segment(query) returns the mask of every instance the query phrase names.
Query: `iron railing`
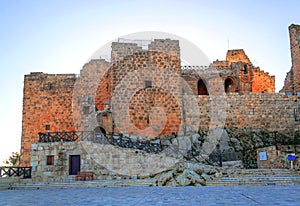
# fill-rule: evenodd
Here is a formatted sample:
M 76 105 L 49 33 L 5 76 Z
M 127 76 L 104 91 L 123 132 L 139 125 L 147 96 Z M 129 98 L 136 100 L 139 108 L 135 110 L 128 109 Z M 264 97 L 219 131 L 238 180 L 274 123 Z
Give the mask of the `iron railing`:
M 17 167 L 11 166 L 13 167 L 8 167 L 4 166 L 6 167 L 0 167 L 0 177 L 11 177 L 15 176 L 16 177 L 31 178 L 31 175 L 32 167 Z
M 38 133 L 39 137 L 39 142 L 45 143 L 54 142 L 65 142 L 84 141 L 95 141 L 95 142 L 99 141 L 105 137 L 102 133 L 97 132 L 93 131 L 67 131 L 63 132 L 40 132 Z
M 95 143 L 106 144 L 110 144 L 126 148 L 131 148 L 136 149 L 143 150 L 149 153 L 152 152 L 156 153 L 161 152 L 163 148 L 161 144 L 154 141 L 147 140 L 145 141 L 133 140 L 128 137 L 123 136 L 122 134 L 106 135 L 98 131 L 70 131 L 68 132 L 46 132 L 44 133 L 40 132 L 39 135 L 39 142 L 43 143 L 58 142 L 63 142 L 86 141 L 91 141 Z

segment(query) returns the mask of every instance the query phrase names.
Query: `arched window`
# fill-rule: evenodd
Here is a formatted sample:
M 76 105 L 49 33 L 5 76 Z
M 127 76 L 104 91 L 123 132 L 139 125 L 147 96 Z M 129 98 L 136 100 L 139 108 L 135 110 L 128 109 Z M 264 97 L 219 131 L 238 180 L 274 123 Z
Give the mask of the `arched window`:
M 244 64 L 244 73 L 245 75 L 248 74 L 248 68 L 247 64 Z
M 208 91 L 205 83 L 201 78 L 199 81 L 198 79 L 198 95 L 208 95 Z
M 224 87 L 226 94 L 228 92 L 232 92 L 231 86 L 232 87 L 234 83 L 232 79 L 232 78 L 229 77 L 225 79 Z

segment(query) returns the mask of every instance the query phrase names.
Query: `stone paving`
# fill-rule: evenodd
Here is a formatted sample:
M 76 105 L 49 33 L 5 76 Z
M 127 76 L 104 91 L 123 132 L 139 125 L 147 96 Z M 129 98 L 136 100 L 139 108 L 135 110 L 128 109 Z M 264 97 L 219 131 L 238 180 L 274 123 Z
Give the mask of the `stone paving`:
M 216 205 L 300 205 L 300 186 L 236 186 L 232 187 L 221 186 L 191 187 L 122 187 L 100 188 L 85 188 L 63 189 L 26 190 L 8 190 L 0 191 L 0 205 L 57 205 L 55 206 L 64 205 L 136 205 L 150 206 L 155 205 Z

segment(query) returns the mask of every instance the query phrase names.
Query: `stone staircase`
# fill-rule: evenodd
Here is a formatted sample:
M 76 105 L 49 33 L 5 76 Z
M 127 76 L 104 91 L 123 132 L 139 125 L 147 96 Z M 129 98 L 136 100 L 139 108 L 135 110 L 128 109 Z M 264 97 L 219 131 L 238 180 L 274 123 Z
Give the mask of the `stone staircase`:
M 137 186 L 154 186 L 155 184 L 155 180 L 151 179 L 124 179 L 120 180 L 103 180 L 83 181 L 61 182 L 23 182 L 7 183 L 1 184 L 0 182 L 0 190 L 9 190 L 30 189 L 51 189 L 72 188 L 91 188 L 112 187 Z
M 250 186 L 287 185 L 300 185 L 300 172 L 298 172 L 286 169 L 224 169 L 223 176 L 219 178 L 215 178 L 211 180 L 207 180 L 206 185 L 209 186 L 238 186 L 245 185 Z M 22 181 L 0 181 L 0 190 L 4 190 L 11 189 L 9 190 L 22 189 L 49 189 L 72 188 L 87 188 L 114 187 L 137 186 L 155 186 L 155 179 L 131 179 L 109 180 L 78 181 L 74 181 L 74 178 L 64 179 L 64 180 L 60 182 L 34 182 L 30 179 Z
M 286 169 L 227 169 L 221 178 L 215 178 L 206 182 L 208 186 L 236 186 L 241 185 L 256 186 L 279 185 L 300 185 L 300 173 L 298 172 Z

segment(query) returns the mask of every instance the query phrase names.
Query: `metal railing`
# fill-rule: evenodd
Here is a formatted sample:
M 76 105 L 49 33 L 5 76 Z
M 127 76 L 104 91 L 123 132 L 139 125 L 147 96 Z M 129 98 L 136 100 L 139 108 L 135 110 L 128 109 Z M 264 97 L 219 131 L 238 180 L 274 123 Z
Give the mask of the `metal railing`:
M 3 177 L 22 177 L 23 175 L 23 178 L 31 178 L 31 175 L 32 167 L 15 167 L 13 166 L 9 167 L 4 166 L 6 167 L 0 167 L 0 178 Z
M 123 136 L 122 134 L 106 135 L 98 131 L 71 131 L 67 132 L 43 132 L 45 133 L 40 132 L 39 135 L 39 143 L 62 142 L 87 141 L 91 141 L 95 143 L 106 144 L 110 144 L 126 148 L 131 148 L 136 149 L 143 150 L 149 153 L 153 152 L 156 153 L 161 152 L 163 148 L 161 144 L 154 141 L 146 140 L 142 141 L 136 140 L 132 140 L 131 138 Z
M 65 142 L 84 141 L 96 141 L 97 138 L 104 136 L 102 133 L 100 133 L 93 131 L 66 131 L 64 132 L 40 132 L 38 133 L 39 137 L 39 142 L 43 143 L 56 142 Z

